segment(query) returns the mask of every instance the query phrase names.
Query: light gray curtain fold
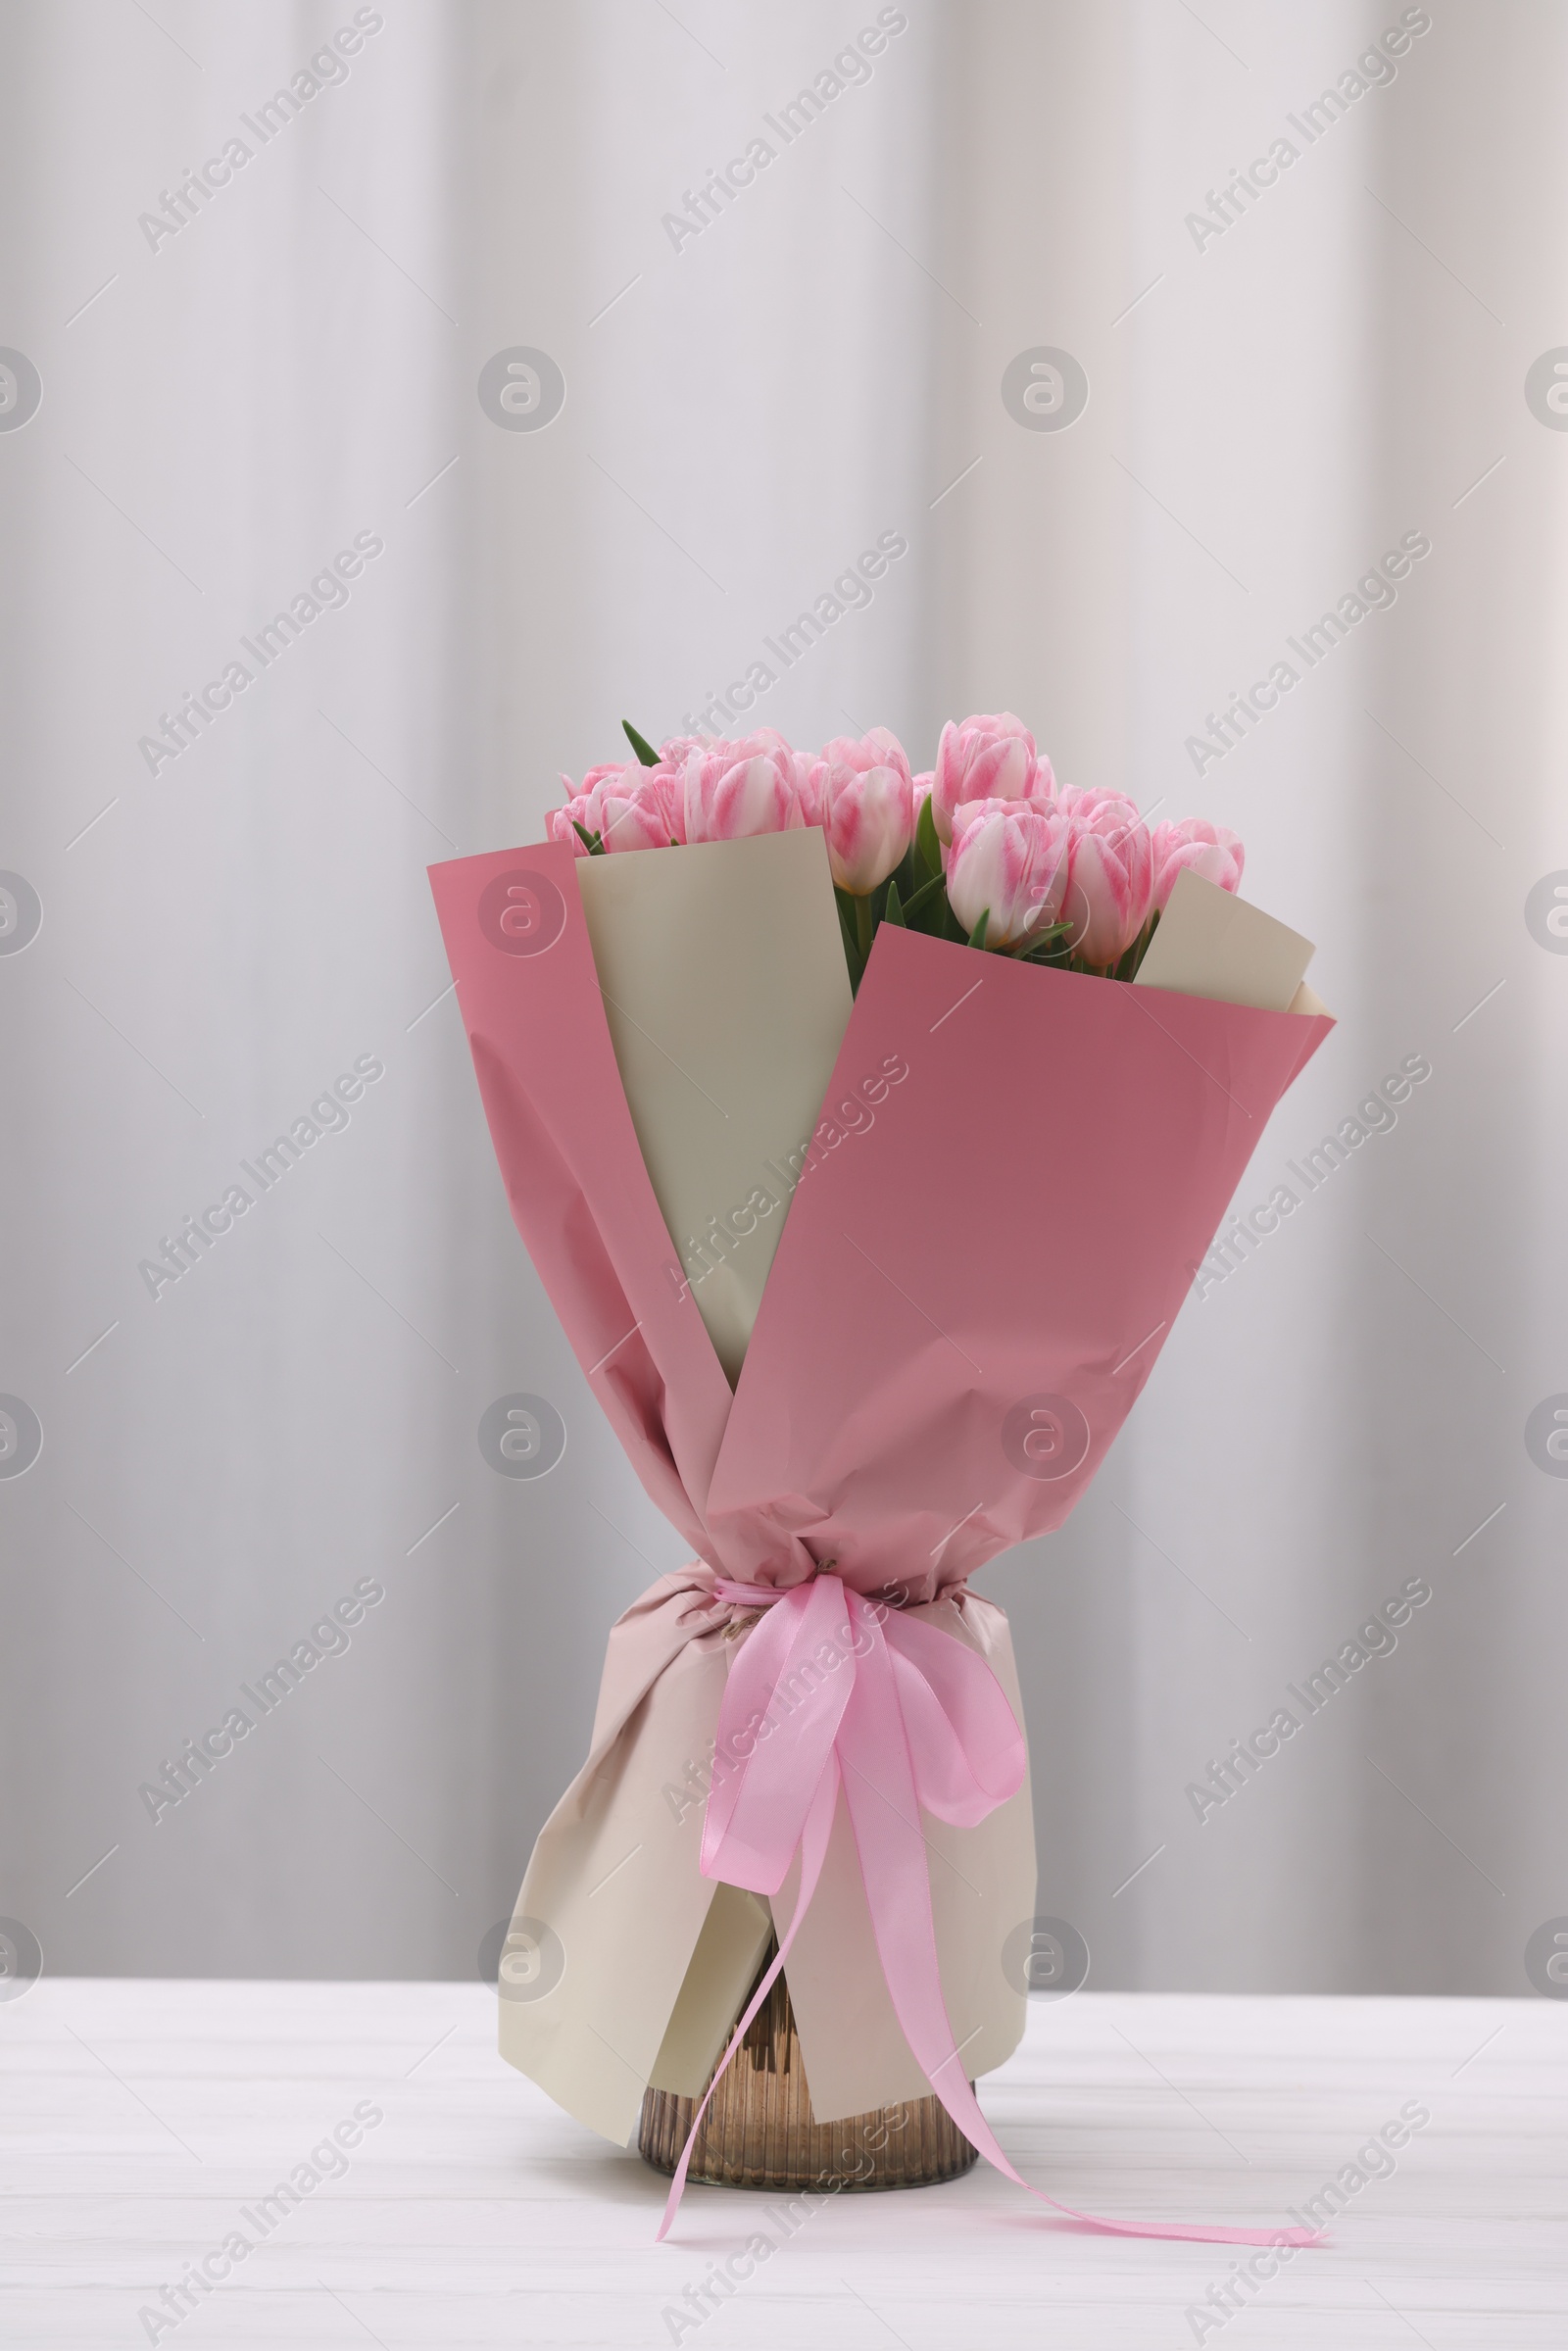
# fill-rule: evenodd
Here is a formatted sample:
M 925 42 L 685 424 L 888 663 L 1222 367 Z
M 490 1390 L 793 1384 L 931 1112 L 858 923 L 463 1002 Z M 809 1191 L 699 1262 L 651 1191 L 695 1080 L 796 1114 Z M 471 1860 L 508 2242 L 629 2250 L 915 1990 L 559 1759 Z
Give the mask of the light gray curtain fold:
M 32 1465 L 0 1479 L 6 1809 L 0 1901 L 60 1972 L 465 1976 L 584 1747 L 608 1624 L 681 1550 L 618 1454 L 508 1219 L 429 905 L 426 863 L 537 835 L 560 779 L 617 754 L 621 717 L 663 735 L 746 686 L 744 713 L 804 743 L 887 722 L 925 767 L 944 717 L 1015 708 L 1070 782 L 1121 786 L 1161 816 L 1208 813 L 1248 840 L 1247 893 L 1319 942 L 1312 977 L 1341 1024 L 1260 1139 L 1236 1213 L 1294 1190 L 1293 1209 L 1198 1280 L 1123 1437 L 1069 1527 L 980 1579 L 1011 1614 L 1031 1717 L 1043 1913 L 1075 1926 L 1105 1986 L 1525 1992 L 1528 1936 L 1568 1904 L 1555 1839 L 1565 1483 L 1548 1444 L 1563 1344 L 1564 959 L 1540 888 L 1567 864 L 1559 679 L 1568 449 L 1547 392 L 1563 322 L 1563 26 L 1556 11 L 1090 7 L 592 5 L 96 9 L 3 14 L 7 284 L 10 403 L 0 414 L 7 670 L 0 870 L 24 877 L 0 943 L 6 1197 L 0 1380 Z M 486 1408 L 514 1393 L 546 1396 L 567 1433 L 548 1477 L 506 1476 L 478 1438 Z M 237 1708 L 252 1724 L 176 1803 L 142 1792 Z M 236 1185 L 251 1199 L 172 1281 L 140 1270 Z M 1068 359 L 1068 422 L 1003 389 L 1042 352 Z M 1006 1228 L 1038 1203 L 991 1197 L 983 1134 L 954 1217 Z M 1283 1708 L 1300 1721 L 1227 1789 L 1213 1769 Z M 1359 1642 L 1316 1712 L 1288 1692 Z M 1410 1062 L 1429 1064 L 1385 1116 L 1360 1105 Z M 1410 1584 L 1427 1592 L 1388 1637 L 1360 1631 Z M 1235 700 L 1286 664 L 1296 679 L 1243 719 Z M 299 1649 L 295 1683 L 265 1711 L 263 1678 Z M 181 175 L 247 146 L 203 197 Z M 179 715 L 237 661 L 226 707 Z M 1299 1171 L 1330 1135 L 1340 1158 L 1313 1186 Z

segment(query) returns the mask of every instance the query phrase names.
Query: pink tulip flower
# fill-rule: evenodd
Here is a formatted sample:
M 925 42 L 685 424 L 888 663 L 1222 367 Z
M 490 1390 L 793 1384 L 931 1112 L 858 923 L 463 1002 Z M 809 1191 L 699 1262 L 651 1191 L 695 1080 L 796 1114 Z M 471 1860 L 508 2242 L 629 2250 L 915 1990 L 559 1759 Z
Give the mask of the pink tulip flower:
M 1034 738 L 1013 713 L 974 714 L 958 725 L 950 721 L 942 729 L 933 778 L 933 819 L 938 839 L 945 845 L 953 841 L 955 812 L 960 805 L 990 799 L 1048 801 L 1055 788 L 1051 762 L 1037 754 Z
M 897 868 L 911 842 L 914 819 L 913 785 L 906 757 L 897 739 L 886 729 L 875 729 L 861 741 L 841 737 L 828 743 L 810 772 L 809 799 L 826 833 L 830 866 L 836 886 L 856 897 L 866 897 Z
M 804 826 L 815 827 L 822 825 L 821 785 L 825 771 L 823 758 L 792 749 L 782 736 L 774 736 L 775 752 L 792 779 Z M 773 731 L 760 730 L 765 736 Z
M 578 857 L 589 854 L 574 827 L 579 823 L 590 835 L 602 832 L 604 796 L 608 792 L 623 795 L 632 788 L 634 780 L 644 772 L 636 761 L 629 764 L 615 763 L 598 766 L 588 771 L 578 788 L 564 773 L 561 780 L 567 790 L 564 805 L 548 812 L 546 823 L 550 837 L 572 849 Z
M 729 839 L 799 828 L 807 822 L 799 774 L 798 755 L 770 728 L 741 741 L 716 741 L 687 757 L 680 780 L 681 821 L 678 837 L 690 843 Z
M 1233 832 L 1199 818 L 1157 825 L 1152 837 L 1153 876 L 1152 906 L 1163 912 L 1179 872 L 1188 866 L 1218 886 L 1233 893 L 1238 889 L 1244 868 L 1245 853 L 1243 841 Z
M 667 790 L 662 790 L 658 770 L 644 768 L 643 779 L 622 795 L 607 790 L 601 800 L 601 834 L 603 849 L 610 854 L 669 846 L 674 837 Z
M 947 893 L 953 911 L 966 932 L 972 932 L 984 911 L 988 917 L 985 945 L 989 950 L 1021 946 L 1042 929 L 1058 920 L 1067 884 L 1068 821 L 1052 802 L 1022 802 L 1008 796 L 961 804 L 957 814 L 962 828 L 955 836 L 947 862 Z
M 568 848 L 575 857 L 587 856 L 589 851 L 576 832 L 571 820 L 575 804 L 569 801 L 563 806 L 549 809 L 545 819 L 547 836 L 552 841 Z
M 633 761 L 597 767 L 588 771 L 579 790 L 572 791 L 569 778 L 562 777 L 569 794 L 564 806 L 548 811 L 546 822 L 548 837 L 571 849 L 575 857 L 591 854 L 575 828 L 580 824 L 589 835 L 598 834 L 606 852 L 667 846 L 676 836 L 672 813 L 680 778 L 664 764 L 653 769 Z
M 1123 794 L 1102 790 L 1067 789 L 1057 797 L 1070 830 L 1065 916 L 1073 926 L 1067 938 L 1085 964 L 1100 969 L 1112 969 L 1142 929 L 1150 908 L 1152 880 L 1152 846 L 1135 804 Z

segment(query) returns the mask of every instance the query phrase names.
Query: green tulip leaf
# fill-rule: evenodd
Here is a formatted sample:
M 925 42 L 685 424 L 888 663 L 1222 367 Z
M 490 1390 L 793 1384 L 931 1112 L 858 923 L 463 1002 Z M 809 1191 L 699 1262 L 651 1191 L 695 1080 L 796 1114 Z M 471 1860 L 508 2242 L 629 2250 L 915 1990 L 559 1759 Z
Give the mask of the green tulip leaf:
M 625 734 L 641 764 L 651 767 L 660 764 L 660 755 L 643 735 L 628 722 L 623 719 L 621 723 Z
M 919 886 L 903 906 L 903 918 L 906 927 L 910 925 L 916 915 L 923 913 L 936 898 L 943 885 L 943 876 L 939 871 Z
M 914 844 L 915 855 L 929 876 L 939 876 L 942 870 L 940 847 L 934 824 L 931 796 L 927 795 L 922 802 L 916 826 Z

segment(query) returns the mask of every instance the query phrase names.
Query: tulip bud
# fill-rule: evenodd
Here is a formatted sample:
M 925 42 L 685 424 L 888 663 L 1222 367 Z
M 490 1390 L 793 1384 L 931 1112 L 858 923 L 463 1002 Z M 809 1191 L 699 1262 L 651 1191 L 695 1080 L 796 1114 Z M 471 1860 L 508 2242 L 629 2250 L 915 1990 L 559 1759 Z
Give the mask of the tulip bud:
M 629 800 L 641 799 L 647 778 L 655 773 L 634 762 L 597 766 L 587 772 L 580 787 L 574 790 L 568 777 L 561 777 L 568 795 L 564 806 L 548 812 L 545 825 L 550 838 L 570 848 L 576 857 L 590 854 L 575 827 L 579 824 L 589 835 L 604 834 L 607 820 L 605 810 L 607 798 L 614 800 L 617 810 Z M 666 831 L 662 838 L 666 843 L 670 836 Z
M 985 943 L 988 948 L 1017 948 L 1059 919 L 1067 876 L 1068 826 L 1054 804 L 991 799 L 960 805 L 956 814 L 959 825 L 947 859 L 947 895 L 954 913 L 966 932 L 973 932 L 983 912 L 988 916 Z
M 670 817 L 664 798 L 654 781 L 656 770 L 644 769 L 644 775 L 648 780 L 624 796 L 606 791 L 601 803 L 603 847 L 608 854 L 669 846 L 672 839 Z
M 1014 715 L 1007 713 L 973 715 L 958 725 L 949 721 L 942 730 L 933 777 L 933 819 L 938 839 L 947 846 L 955 838 L 955 813 L 959 805 L 992 799 L 1048 801 L 1055 787 L 1050 759 L 1038 757 L 1033 736 Z
M 860 741 L 838 737 L 824 746 L 803 797 L 826 832 L 829 860 L 835 885 L 853 896 L 866 897 L 897 868 L 909 846 L 914 822 L 913 788 L 906 756 L 891 731 L 878 727 Z
M 1070 828 L 1065 914 L 1071 925 L 1069 943 L 1082 961 L 1095 968 L 1111 970 L 1136 938 L 1149 912 L 1152 875 L 1152 843 L 1134 803 L 1124 795 L 1106 790 L 1066 790 L 1057 799 Z
M 1245 848 L 1238 834 L 1199 818 L 1158 825 L 1152 833 L 1152 904 L 1158 910 L 1164 910 L 1179 872 L 1188 866 L 1226 891 L 1237 891 L 1245 863 Z
M 713 743 L 687 756 L 680 782 L 681 834 L 688 843 L 731 839 L 799 828 L 806 822 L 797 780 L 797 757 L 771 729 L 741 741 Z

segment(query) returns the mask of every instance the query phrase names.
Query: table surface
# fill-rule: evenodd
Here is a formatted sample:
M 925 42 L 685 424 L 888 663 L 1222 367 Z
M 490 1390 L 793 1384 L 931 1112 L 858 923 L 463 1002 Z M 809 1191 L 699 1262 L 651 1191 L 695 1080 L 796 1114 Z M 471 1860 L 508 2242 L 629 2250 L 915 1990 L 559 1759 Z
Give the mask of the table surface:
M 1346 2168 L 1348 2204 L 1325 2247 L 1302 2253 L 1226 2311 L 1206 2298 L 1247 2255 L 1238 2248 L 1114 2237 L 1054 2221 L 987 2166 L 947 2185 L 880 2194 L 833 2193 L 789 2218 L 781 2198 L 705 2187 L 689 2190 L 671 2243 L 652 2243 L 666 2182 L 570 2121 L 495 2054 L 495 1995 L 459 1984 L 160 1983 L 47 1979 L 0 2009 L 0 2171 L 8 2211 L 0 2278 L 0 2339 L 24 2351 L 90 2351 L 149 2342 L 318 2351 L 465 2351 L 466 2346 L 809 2346 L 811 2351 L 1008 2351 L 1011 2346 L 1158 2351 L 1224 2338 L 1225 2349 L 1509 2351 L 1568 2344 L 1568 2008 L 1541 2001 L 1089 1994 L 1032 2005 L 1026 2043 L 981 2092 L 998 2136 L 1024 2176 L 1062 2200 L 1116 2219 L 1202 2221 L 1274 2229 Z M 172 2327 L 142 2317 L 188 2269 L 237 2231 L 255 2248 Z M 1356 2154 L 1408 2102 L 1431 2115 L 1388 2170 Z M 380 2116 L 346 2156 L 331 2152 L 331 2133 L 359 2108 Z M 759 2231 L 777 2247 L 738 2281 L 721 2269 Z M 325 2145 L 294 2203 L 256 2204 Z M 703 2303 L 715 2264 L 728 2294 Z

